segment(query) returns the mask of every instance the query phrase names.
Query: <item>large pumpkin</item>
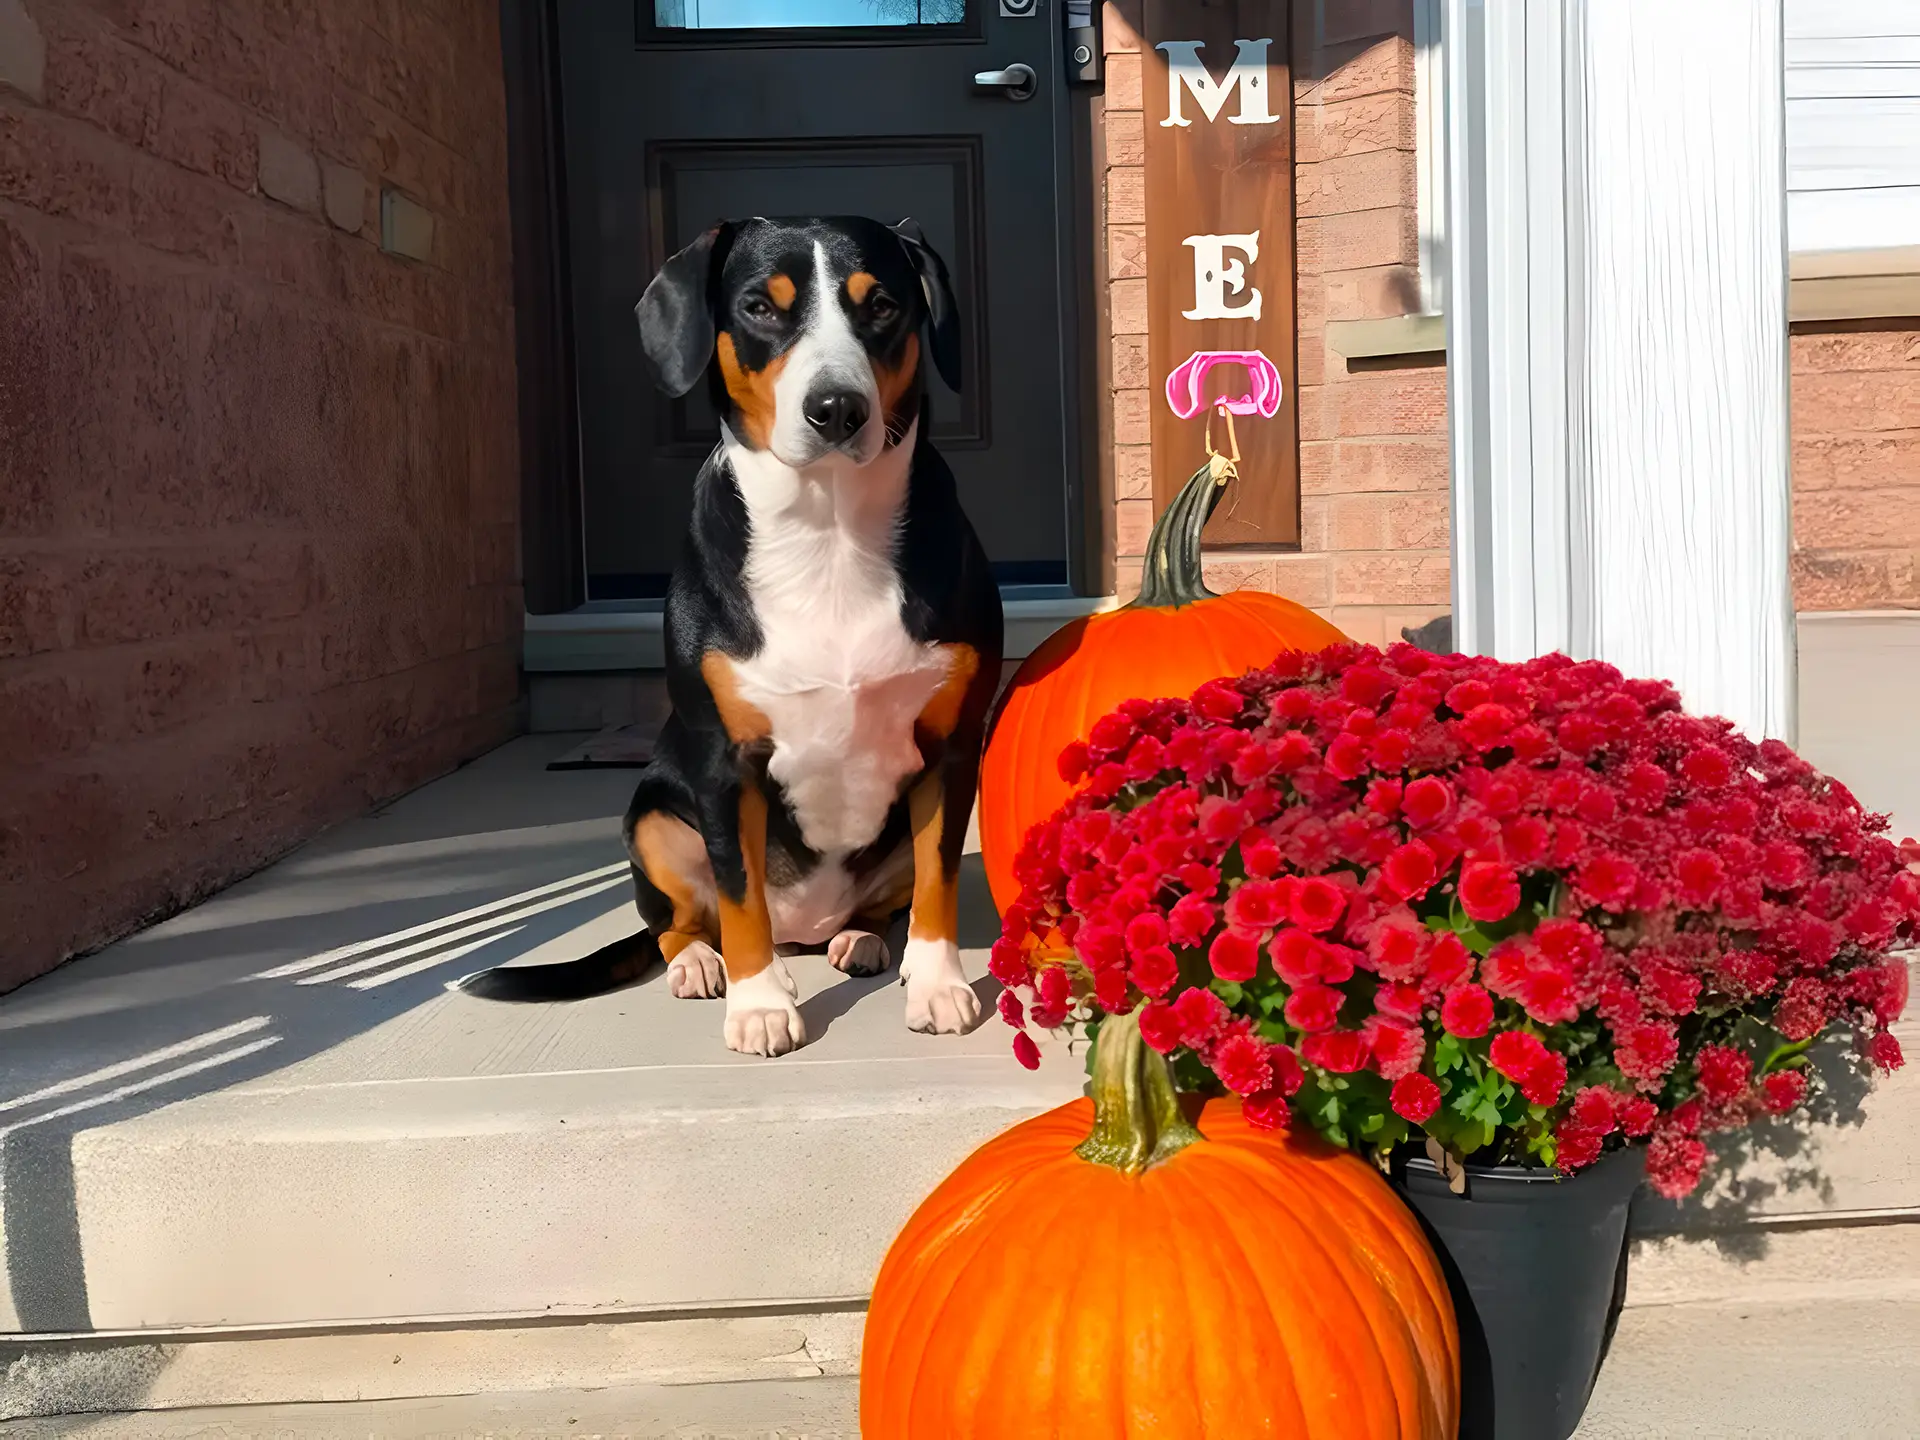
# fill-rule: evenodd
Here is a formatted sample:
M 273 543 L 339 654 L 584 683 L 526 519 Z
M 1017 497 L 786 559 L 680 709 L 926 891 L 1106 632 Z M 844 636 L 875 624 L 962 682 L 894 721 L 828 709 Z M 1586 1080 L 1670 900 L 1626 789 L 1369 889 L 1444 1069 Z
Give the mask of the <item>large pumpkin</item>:
M 982 766 L 979 805 L 982 857 L 994 902 L 1002 913 L 1018 894 L 1013 862 L 1030 827 L 1052 815 L 1070 796 L 1073 787 L 1058 774 L 1060 752 L 1128 698 L 1184 697 L 1209 680 L 1266 665 L 1283 649 L 1317 650 L 1346 639 L 1338 629 L 1298 603 L 1256 590 L 1217 595 L 1206 588 L 1201 575 L 1200 534 L 1223 489 L 1218 467 L 1209 465 L 1196 471 L 1156 524 L 1148 544 L 1141 594 L 1119 610 L 1072 621 L 1034 650 L 1012 678 L 995 721 Z
M 874 1288 L 861 1361 L 861 1433 L 869 1440 L 1244 1440 L 1453 1440 L 1458 1422 L 1458 1340 L 1443 1275 L 1413 1216 L 1368 1163 L 1313 1136 L 1252 1129 L 1234 1101 L 1209 1101 L 1194 1124 L 1182 1112 L 1164 1061 L 1141 1041 L 1135 1016 L 1105 1020 L 1097 1047 L 1092 1095 L 1021 1124 L 978 1149 L 922 1204 L 891 1247 Z

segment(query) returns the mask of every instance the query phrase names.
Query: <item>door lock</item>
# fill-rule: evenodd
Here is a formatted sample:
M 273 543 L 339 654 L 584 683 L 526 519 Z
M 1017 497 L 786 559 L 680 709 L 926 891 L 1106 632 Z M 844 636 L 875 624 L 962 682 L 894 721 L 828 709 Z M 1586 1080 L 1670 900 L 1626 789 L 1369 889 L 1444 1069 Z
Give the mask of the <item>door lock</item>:
M 1026 101 L 1036 93 L 1038 77 L 1033 68 L 1023 63 L 1016 63 L 999 70 L 977 72 L 973 78 L 974 85 L 982 89 L 999 89 L 1012 101 Z

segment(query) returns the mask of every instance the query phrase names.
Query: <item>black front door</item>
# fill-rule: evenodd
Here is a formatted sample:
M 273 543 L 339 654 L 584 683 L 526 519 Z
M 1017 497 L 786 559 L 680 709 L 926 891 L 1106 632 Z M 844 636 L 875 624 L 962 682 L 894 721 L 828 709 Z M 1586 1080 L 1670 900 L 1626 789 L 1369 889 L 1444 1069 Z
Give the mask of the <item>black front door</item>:
M 662 596 L 688 514 L 692 478 L 718 433 L 702 389 L 671 403 L 652 390 L 639 347 L 632 307 L 661 261 L 719 219 L 754 216 L 863 214 L 891 223 L 911 216 L 948 261 L 965 317 L 964 388 L 955 396 L 932 375 L 932 436 L 958 476 L 964 502 L 1004 585 L 1067 584 L 1069 480 L 1082 464 L 1071 399 L 1078 382 L 1074 266 L 1069 176 L 1069 113 L 1056 0 L 566 0 L 557 10 L 588 600 L 636 600 Z M 975 80 L 1018 65 L 1032 72 L 1029 85 Z

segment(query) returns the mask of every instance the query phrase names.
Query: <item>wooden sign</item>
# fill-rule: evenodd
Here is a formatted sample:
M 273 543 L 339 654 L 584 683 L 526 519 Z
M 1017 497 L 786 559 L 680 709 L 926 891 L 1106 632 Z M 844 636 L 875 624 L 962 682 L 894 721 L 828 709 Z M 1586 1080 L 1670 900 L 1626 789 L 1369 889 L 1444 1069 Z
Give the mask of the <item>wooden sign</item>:
M 1152 434 L 1156 509 L 1163 508 L 1205 456 L 1206 417 L 1227 400 L 1241 454 L 1240 476 L 1215 512 L 1204 537 L 1209 548 L 1291 546 L 1299 543 L 1292 87 L 1288 49 L 1290 5 L 1283 0 L 1146 0 L 1144 58 L 1149 341 L 1154 411 Z M 1215 448 L 1224 449 L 1224 427 L 1214 419 Z

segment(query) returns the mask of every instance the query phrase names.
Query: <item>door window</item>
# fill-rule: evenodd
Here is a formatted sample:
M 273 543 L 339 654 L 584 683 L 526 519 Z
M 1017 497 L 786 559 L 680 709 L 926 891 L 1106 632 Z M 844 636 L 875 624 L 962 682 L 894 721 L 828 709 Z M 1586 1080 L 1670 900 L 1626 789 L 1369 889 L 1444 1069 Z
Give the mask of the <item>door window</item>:
M 653 0 L 655 29 L 663 30 L 737 30 L 815 28 L 865 28 L 923 25 L 956 25 L 965 21 L 966 0 Z

